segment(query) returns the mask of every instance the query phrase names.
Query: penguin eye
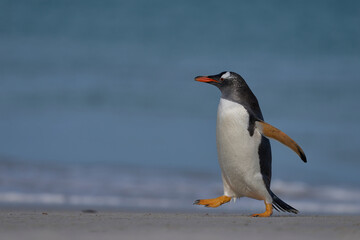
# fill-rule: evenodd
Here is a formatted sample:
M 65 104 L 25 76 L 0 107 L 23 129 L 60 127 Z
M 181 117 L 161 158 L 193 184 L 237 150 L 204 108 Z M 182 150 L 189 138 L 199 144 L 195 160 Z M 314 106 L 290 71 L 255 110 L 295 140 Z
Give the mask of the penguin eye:
M 223 81 L 225 79 L 221 77 L 220 80 L 221 81 Z

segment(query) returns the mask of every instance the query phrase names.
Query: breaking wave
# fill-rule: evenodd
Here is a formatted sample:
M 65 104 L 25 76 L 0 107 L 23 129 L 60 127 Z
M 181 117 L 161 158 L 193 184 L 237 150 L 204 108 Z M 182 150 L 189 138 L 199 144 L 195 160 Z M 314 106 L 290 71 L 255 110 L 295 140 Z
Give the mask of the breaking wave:
M 151 169 L 117 166 L 79 166 L 75 167 L 34 165 L 2 164 L 0 182 L 0 204 L 4 206 L 29 206 L 33 205 L 69 207 L 86 207 L 129 209 L 158 209 L 166 211 L 178 210 L 193 211 L 203 211 L 208 209 L 191 205 L 194 200 L 200 198 L 211 198 L 222 194 L 222 186 L 219 175 L 209 172 L 184 171 L 173 169 Z M 275 179 L 272 184 L 272 190 L 287 203 L 299 209 L 301 213 L 360 214 L 360 189 L 349 187 L 334 186 L 312 185 L 302 182 L 291 182 Z M 238 212 L 258 210 L 263 208 L 263 202 L 242 198 L 235 204 L 227 204 L 215 211 L 233 211 Z

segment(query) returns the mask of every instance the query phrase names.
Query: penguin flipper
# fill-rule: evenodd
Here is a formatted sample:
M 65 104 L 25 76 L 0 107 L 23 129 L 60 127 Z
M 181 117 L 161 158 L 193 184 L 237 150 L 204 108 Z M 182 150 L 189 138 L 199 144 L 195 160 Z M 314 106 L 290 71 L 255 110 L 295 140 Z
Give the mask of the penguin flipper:
M 307 162 L 307 160 L 304 152 L 300 146 L 292 139 L 286 134 L 280 130 L 269 124 L 261 120 L 257 120 L 259 121 L 256 121 L 256 126 L 260 131 L 261 134 L 269 138 L 275 139 L 276 140 L 287 146 L 291 149 L 305 162 Z

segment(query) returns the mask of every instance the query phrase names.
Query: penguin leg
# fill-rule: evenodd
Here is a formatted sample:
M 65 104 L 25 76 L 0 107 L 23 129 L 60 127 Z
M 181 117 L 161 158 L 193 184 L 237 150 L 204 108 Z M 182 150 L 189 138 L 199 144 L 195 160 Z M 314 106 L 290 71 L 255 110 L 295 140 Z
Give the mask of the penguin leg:
M 229 202 L 231 199 L 232 198 L 224 195 L 219 197 L 211 199 L 206 199 L 196 200 L 194 203 L 194 205 L 205 205 L 205 207 L 210 207 L 214 208 L 218 207 L 223 204 Z
M 273 208 L 271 203 L 267 203 L 264 201 L 266 207 L 266 211 L 263 213 L 257 214 L 253 214 L 250 216 L 255 217 L 269 217 L 271 216 L 273 212 Z

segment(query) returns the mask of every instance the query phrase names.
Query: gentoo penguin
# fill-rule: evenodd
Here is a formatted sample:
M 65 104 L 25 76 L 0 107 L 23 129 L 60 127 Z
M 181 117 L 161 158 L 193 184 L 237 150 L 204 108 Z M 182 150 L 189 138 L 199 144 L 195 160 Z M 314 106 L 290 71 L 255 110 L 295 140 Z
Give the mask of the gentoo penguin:
M 219 165 L 221 167 L 224 195 L 213 199 L 201 199 L 194 202 L 195 205 L 204 205 L 207 207 L 217 207 L 228 202 L 233 198 L 247 197 L 265 201 L 266 211 L 262 213 L 251 215 L 254 217 L 268 217 L 272 215 L 273 207 L 278 211 L 290 212 L 297 214 L 299 211 L 284 202 L 273 193 L 270 188 L 271 176 L 271 166 L 272 160 L 270 143 L 268 138 L 273 138 L 284 144 L 296 152 L 303 161 L 306 162 L 306 157 L 300 146 L 286 134 L 264 121 L 257 99 L 243 78 L 238 74 L 234 72 L 223 72 L 217 75 L 207 76 L 199 76 L 195 78 L 196 81 L 208 83 L 219 88 L 221 92 L 220 102 L 218 106 L 216 133 L 216 139 Z

